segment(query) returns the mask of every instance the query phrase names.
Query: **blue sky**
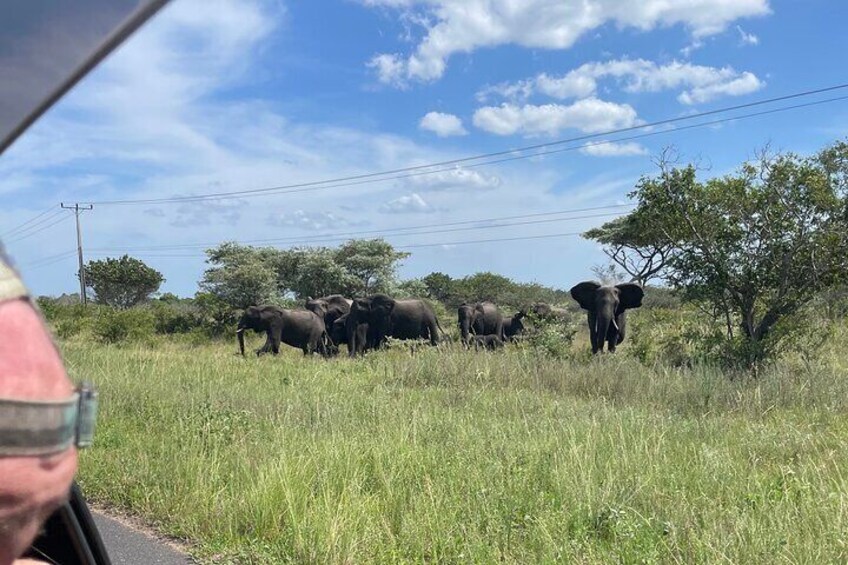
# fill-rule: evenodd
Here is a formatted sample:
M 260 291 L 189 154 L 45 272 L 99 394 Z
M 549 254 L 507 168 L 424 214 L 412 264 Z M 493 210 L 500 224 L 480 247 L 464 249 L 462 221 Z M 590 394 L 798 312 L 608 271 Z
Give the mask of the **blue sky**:
M 212 1 L 176 0 L 81 83 L 0 158 L 0 233 L 61 202 L 94 201 L 95 210 L 82 216 L 88 258 L 131 253 L 165 274 L 163 290 L 191 296 L 204 269 L 203 246 L 227 240 L 281 239 L 280 246 L 323 236 L 622 204 L 640 175 L 653 173 L 652 157 L 672 144 L 685 161 L 696 159 L 714 175 L 729 172 L 766 143 L 777 149 L 808 153 L 846 134 L 848 105 L 844 102 L 708 127 L 476 168 L 457 167 L 437 174 L 314 191 L 190 203 L 157 203 L 123 206 L 97 203 L 106 200 L 149 199 L 286 185 L 422 164 L 600 132 L 845 82 L 840 56 L 848 50 L 843 24 L 848 16 L 848 5 L 841 1 L 666 0 L 508 0 Z M 483 222 L 463 231 L 386 237 L 397 246 L 415 245 L 400 274 L 407 278 L 438 270 L 459 277 L 484 270 L 564 288 L 591 277 L 591 266 L 606 262 L 598 246 L 573 236 L 468 244 L 458 242 L 580 232 L 611 216 L 495 228 Z M 75 235 L 69 218 L 29 237 L 7 237 L 7 245 L 35 293 L 52 294 L 75 291 Z

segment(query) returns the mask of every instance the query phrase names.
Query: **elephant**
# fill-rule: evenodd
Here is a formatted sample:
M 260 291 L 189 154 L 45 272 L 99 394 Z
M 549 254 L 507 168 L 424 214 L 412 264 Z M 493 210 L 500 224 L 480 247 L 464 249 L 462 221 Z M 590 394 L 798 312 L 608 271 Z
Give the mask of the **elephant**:
M 477 335 L 473 336 L 475 351 L 479 351 L 480 348 L 491 350 L 493 350 L 504 347 L 504 341 L 500 335 L 494 334 L 490 334 L 486 335 Z
M 635 283 L 624 283 L 613 286 L 604 286 L 594 281 L 584 281 L 570 289 L 570 294 L 583 309 L 587 310 L 591 344 L 593 354 L 603 350 L 605 340 L 610 353 L 614 352 L 617 345 L 621 344 L 625 338 L 626 320 L 626 310 L 641 307 L 644 292 L 641 286 Z
M 240 352 L 243 357 L 245 353 L 244 340 L 244 333 L 245 329 L 251 329 L 258 333 L 264 331 L 267 336 L 266 344 L 256 352 L 258 356 L 270 350 L 275 355 L 279 353 L 279 347 L 281 342 L 291 346 L 301 348 L 306 355 L 317 351 L 326 356 L 326 342 L 328 337 L 323 320 L 313 312 L 306 310 L 289 310 L 270 305 L 262 306 L 251 306 L 246 309 L 238 322 L 237 331 Z
M 332 334 L 331 330 L 335 321 L 349 312 L 352 301 L 338 294 L 336 294 L 314 299 L 310 297 L 305 304 L 306 309 L 313 312 L 323 319 L 326 328 L 332 340 Z M 341 342 L 332 341 L 337 345 Z
M 336 319 L 328 329 L 329 344 L 328 345 L 328 353 L 331 355 L 337 355 L 340 351 L 340 345 L 343 343 L 347 344 L 347 331 L 346 327 L 348 314 L 345 314 Z
M 487 301 L 472 304 L 464 303 L 458 307 L 458 323 L 461 335 L 462 341 L 467 344 L 472 334 L 477 335 L 488 335 L 493 334 L 503 337 L 503 316 L 494 304 Z
M 570 312 L 565 308 L 555 307 L 546 303 L 538 302 L 533 304 L 532 303 L 530 310 L 536 318 L 544 320 L 552 320 L 565 321 L 570 318 Z
M 522 319 L 527 315 L 524 311 L 519 311 L 511 317 L 507 318 L 503 321 L 503 334 L 505 340 L 516 341 L 525 329 Z
M 381 347 L 389 336 L 398 339 L 429 339 L 432 345 L 439 345 L 441 328 L 431 307 L 421 299 L 396 300 L 384 294 L 377 294 L 364 298 L 359 298 L 354 300 L 346 322 L 349 355 L 353 356 L 369 349 Z

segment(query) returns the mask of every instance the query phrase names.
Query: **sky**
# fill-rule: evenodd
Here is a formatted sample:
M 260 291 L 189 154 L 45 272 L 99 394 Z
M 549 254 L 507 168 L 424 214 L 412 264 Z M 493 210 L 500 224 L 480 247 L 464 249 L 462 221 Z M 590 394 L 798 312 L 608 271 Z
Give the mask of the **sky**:
M 285 186 L 362 175 L 593 135 L 847 82 L 840 57 L 848 48 L 842 27 L 848 16 L 848 4 L 839 0 L 579 0 L 353 0 L 341 1 L 175 0 L 80 83 L 0 157 L 0 235 L 43 212 L 34 228 L 2 237 L 34 293 L 55 295 L 77 290 L 74 219 L 58 203 L 92 202 L 95 209 L 80 216 L 86 260 L 128 254 L 141 258 L 166 276 L 161 290 L 191 297 L 206 266 L 203 250 L 228 240 L 274 245 L 335 245 L 347 238 L 379 235 L 412 254 L 399 269 L 403 279 L 440 271 L 457 278 L 484 270 L 564 289 L 592 277 L 591 267 L 607 263 L 599 245 L 575 235 L 627 211 L 628 196 L 641 176 L 656 173 L 655 158 L 671 146 L 682 163 L 698 162 L 704 176 L 728 174 L 763 147 L 808 154 L 847 134 L 848 100 L 679 131 L 668 125 L 553 146 L 567 151 L 475 166 L 464 163 L 374 182 L 336 183 L 211 200 L 162 202 L 157 199 Z M 848 94 L 838 91 L 782 105 Z M 120 200 L 155 200 L 120 205 Z

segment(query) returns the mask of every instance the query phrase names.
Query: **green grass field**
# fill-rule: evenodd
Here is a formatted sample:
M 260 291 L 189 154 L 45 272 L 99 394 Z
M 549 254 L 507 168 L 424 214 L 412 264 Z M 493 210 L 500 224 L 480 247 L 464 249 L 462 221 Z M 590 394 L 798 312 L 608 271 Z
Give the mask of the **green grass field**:
M 95 448 L 82 454 L 80 480 L 89 498 L 145 520 L 161 532 L 188 540 L 194 556 L 208 562 L 381 563 L 560 563 L 820 563 L 848 561 L 848 379 L 840 352 L 826 351 L 816 363 L 784 364 L 754 378 L 729 378 L 713 368 L 645 367 L 625 354 L 551 361 L 526 348 L 491 354 L 425 348 L 412 356 L 405 348 L 372 355 L 360 360 L 305 358 L 291 348 L 278 358 L 237 358 L 234 343 L 112 347 L 71 341 L 62 346 L 73 377 L 93 379 L 103 393 Z

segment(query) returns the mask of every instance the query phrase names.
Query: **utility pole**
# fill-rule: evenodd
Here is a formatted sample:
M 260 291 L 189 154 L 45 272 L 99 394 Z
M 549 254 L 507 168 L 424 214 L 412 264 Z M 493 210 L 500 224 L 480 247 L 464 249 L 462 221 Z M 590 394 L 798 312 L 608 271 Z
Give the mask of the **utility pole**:
M 79 271 L 78 271 L 80 283 L 80 298 L 81 302 L 84 306 L 87 305 L 86 288 L 83 253 L 80 224 L 80 215 L 82 211 L 89 210 L 93 210 L 93 205 L 83 206 L 76 202 L 73 206 L 69 205 L 67 206 L 61 203 L 61 207 L 65 209 L 73 210 L 75 214 L 78 249 Z

